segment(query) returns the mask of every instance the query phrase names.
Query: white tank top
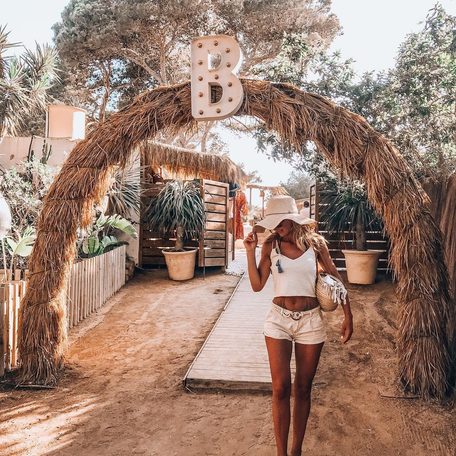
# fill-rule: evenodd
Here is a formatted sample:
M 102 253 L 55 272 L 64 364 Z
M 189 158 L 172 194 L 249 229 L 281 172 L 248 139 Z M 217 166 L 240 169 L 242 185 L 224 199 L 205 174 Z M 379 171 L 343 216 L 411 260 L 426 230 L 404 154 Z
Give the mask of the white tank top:
M 271 269 L 274 285 L 274 297 L 283 296 L 301 296 L 316 297 L 315 291 L 316 279 L 316 258 L 314 249 L 311 245 L 302 255 L 295 259 L 291 259 L 281 254 L 277 241 L 274 240 L 270 256 L 271 260 Z M 283 271 L 279 273 L 279 269 Z

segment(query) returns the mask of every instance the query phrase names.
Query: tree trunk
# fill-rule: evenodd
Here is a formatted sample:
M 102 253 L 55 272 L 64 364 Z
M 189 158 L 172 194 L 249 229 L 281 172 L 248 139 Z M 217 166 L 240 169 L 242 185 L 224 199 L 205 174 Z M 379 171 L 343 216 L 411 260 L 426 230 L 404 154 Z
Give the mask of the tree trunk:
M 362 215 L 361 211 L 358 211 L 356 220 L 355 243 L 356 250 L 365 251 L 367 250 L 366 234 L 365 227 L 363 222 Z
M 103 63 L 101 66 L 101 68 L 103 75 L 103 80 L 104 92 L 101 105 L 100 104 L 99 117 L 99 122 L 105 122 L 105 115 L 111 92 L 111 83 L 110 79 L 112 70 L 109 62 L 106 67 Z
M 201 152 L 203 153 L 207 153 L 207 140 L 210 132 L 212 128 L 215 123 L 214 121 L 208 121 L 210 122 L 206 122 L 206 123 L 203 134 L 201 140 Z
M 184 244 L 183 240 L 184 232 L 184 231 L 182 226 L 178 226 L 176 230 L 176 244 L 175 246 L 176 250 L 183 250 Z

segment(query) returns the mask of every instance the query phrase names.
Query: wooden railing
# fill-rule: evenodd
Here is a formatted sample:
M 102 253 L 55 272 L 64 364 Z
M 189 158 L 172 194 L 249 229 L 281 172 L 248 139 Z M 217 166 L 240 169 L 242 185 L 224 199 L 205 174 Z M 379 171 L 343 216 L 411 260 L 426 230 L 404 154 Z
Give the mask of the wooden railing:
M 68 328 L 72 328 L 97 310 L 125 284 L 125 268 L 126 246 L 124 245 L 98 256 L 76 262 L 72 265 L 67 286 L 66 300 Z M 2 313 L 0 320 L 0 348 L 0 377 L 5 369 L 10 370 L 18 366 L 18 353 L 17 353 L 20 304 L 25 294 L 27 286 L 27 280 L 11 280 L 12 276 L 7 274 L 8 281 L 2 284 L 0 290 L 0 300 Z M 15 271 L 15 278 L 26 278 L 27 274 L 19 271 Z
M 26 281 L 20 280 L 4 283 L 0 291 L 0 295 L 2 306 L 2 314 L 0 320 L 0 333 L 2 336 L 0 343 L 0 376 L 4 375 L 4 370 L 10 370 L 17 366 L 18 360 L 18 339 L 17 337 L 19 325 L 19 313 L 20 303 L 25 293 L 27 285 Z
M 73 327 L 86 318 L 92 313 L 100 309 L 103 304 L 125 284 L 125 268 L 126 246 L 124 245 L 111 251 L 101 255 L 78 262 L 73 264 L 68 282 L 67 295 L 67 319 L 69 328 Z

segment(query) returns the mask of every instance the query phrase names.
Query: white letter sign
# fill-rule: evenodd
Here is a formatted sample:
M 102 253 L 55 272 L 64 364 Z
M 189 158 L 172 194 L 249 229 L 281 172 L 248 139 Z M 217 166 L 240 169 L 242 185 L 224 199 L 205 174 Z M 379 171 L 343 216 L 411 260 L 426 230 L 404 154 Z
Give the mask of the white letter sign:
M 243 90 L 241 82 L 233 72 L 239 68 L 241 57 L 240 47 L 233 37 L 223 35 L 198 37 L 192 40 L 191 49 L 192 68 L 191 83 L 192 115 L 196 120 L 218 120 L 226 118 L 234 114 L 242 104 L 243 98 Z M 213 86 L 220 86 L 222 94 L 218 101 L 212 103 L 211 96 Z M 209 68 L 209 55 L 219 56 L 219 65 L 215 68 Z

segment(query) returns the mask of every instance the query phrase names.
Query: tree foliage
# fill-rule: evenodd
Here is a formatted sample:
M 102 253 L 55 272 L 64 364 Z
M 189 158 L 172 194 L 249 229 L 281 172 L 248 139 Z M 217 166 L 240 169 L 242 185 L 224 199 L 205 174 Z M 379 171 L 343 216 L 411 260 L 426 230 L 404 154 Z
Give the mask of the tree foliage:
M 390 139 L 397 147 L 414 171 L 417 177 L 444 178 L 456 170 L 456 17 L 449 15 L 440 5 L 436 5 L 429 13 L 421 31 L 408 36 L 399 48 L 395 67 L 388 71 L 379 73 L 369 72 L 357 78 L 350 60 L 342 60 L 339 53 L 318 56 L 310 64 L 308 73 L 286 71 L 292 81 L 305 90 L 326 96 L 343 106 L 363 116 L 371 125 Z M 301 168 L 320 178 L 334 177 L 323 159 L 316 153 L 312 144 L 305 144 L 298 157 L 280 143 L 274 135 L 264 129 L 258 129 L 256 136 L 260 150 L 267 152 L 275 159 L 288 159 Z
M 7 135 L 26 135 L 30 133 L 38 133 L 33 129 L 39 129 L 38 134 L 44 134 L 44 114 L 48 98 L 49 90 L 57 79 L 56 66 L 57 55 L 54 49 L 47 45 L 41 46 L 37 44 L 35 51 L 27 49 L 19 56 L 9 57 L 5 56 L 6 51 L 19 45 L 9 43 L 6 27 L 0 27 L 0 137 Z M 41 123 L 34 120 L 41 115 Z
M 288 178 L 287 182 L 280 182 L 280 185 L 286 189 L 289 195 L 296 199 L 308 198 L 310 196 L 309 191 L 310 187 L 313 183 L 313 179 L 308 173 L 300 171 L 293 171 Z
M 72 75 L 71 86 L 76 88 L 81 98 L 96 119 L 103 120 L 107 109 L 115 109 L 131 101 L 132 97 L 143 90 L 160 84 L 175 83 L 189 78 L 190 63 L 189 59 L 190 41 L 195 36 L 222 33 L 233 35 L 240 44 L 244 55 L 243 74 L 267 76 L 273 71 L 276 57 L 283 52 L 292 56 L 294 40 L 305 43 L 307 51 L 301 56 L 293 56 L 293 61 L 304 65 L 312 49 L 325 49 L 331 42 L 339 29 L 337 18 L 330 12 L 330 0 L 180 0 L 171 2 L 162 0 L 71 0 L 62 13 L 62 20 L 54 26 L 55 42 L 64 65 Z

